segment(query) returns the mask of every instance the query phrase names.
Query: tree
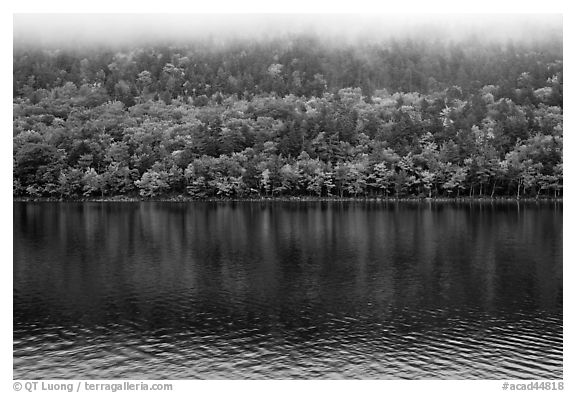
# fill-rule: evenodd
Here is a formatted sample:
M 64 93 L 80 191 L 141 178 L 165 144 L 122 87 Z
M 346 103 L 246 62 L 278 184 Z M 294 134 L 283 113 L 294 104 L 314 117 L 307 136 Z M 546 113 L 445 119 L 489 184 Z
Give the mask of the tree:
M 367 183 L 366 174 L 366 167 L 361 163 L 348 163 L 348 171 L 346 179 L 346 191 L 351 195 L 355 197 L 359 195 L 364 195 Z
M 374 165 L 372 173 L 369 174 L 367 179 L 368 185 L 374 189 L 380 194 L 384 194 L 384 196 L 388 196 L 388 191 L 392 184 L 394 175 L 395 174 L 393 168 L 387 166 L 386 162 L 380 162 Z
M 310 195 L 426 197 L 442 196 L 562 196 L 563 106 L 562 42 L 534 43 L 505 47 L 480 43 L 381 39 L 355 47 L 347 43 L 335 47 L 313 37 L 293 37 L 255 43 L 218 46 L 218 51 L 200 42 L 154 46 L 137 45 L 120 48 L 40 50 L 15 46 L 13 85 L 13 193 L 19 196 L 73 198 L 83 195 L 126 195 L 138 192 L 145 197 L 186 193 L 198 198 L 261 195 Z
M 277 190 L 277 192 L 282 193 L 294 193 L 298 191 L 298 186 L 300 183 L 302 174 L 300 170 L 296 165 L 292 165 L 287 162 L 280 170 L 280 185 Z
M 99 174 L 92 168 L 88 168 L 84 173 L 82 181 L 83 183 L 83 196 L 90 196 L 94 194 L 99 192 L 101 197 L 104 197 L 105 188 L 106 184 L 103 176 Z
M 168 182 L 169 176 L 167 172 L 158 172 L 152 169 L 150 169 L 143 174 L 140 180 L 136 180 L 135 184 L 140 190 L 139 192 L 141 196 L 146 197 L 152 197 L 160 195 L 169 190 L 169 184 Z
M 149 94 L 149 90 L 152 85 L 153 79 L 152 81 L 152 76 L 150 72 L 146 70 L 145 70 L 141 72 L 140 72 L 137 77 L 137 85 L 139 94 L 141 98 L 147 94 Z
M 266 194 L 269 194 L 272 188 L 272 186 L 270 178 L 270 169 L 266 168 L 261 172 L 259 181 L 260 181 L 259 185 L 260 189 L 264 190 Z
M 65 153 L 50 146 L 43 143 L 30 143 L 23 146 L 17 151 L 14 157 L 14 175 L 19 181 L 20 187 L 25 188 L 32 187 L 33 193 L 45 193 L 49 194 L 57 192 L 59 175 L 64 164 Z

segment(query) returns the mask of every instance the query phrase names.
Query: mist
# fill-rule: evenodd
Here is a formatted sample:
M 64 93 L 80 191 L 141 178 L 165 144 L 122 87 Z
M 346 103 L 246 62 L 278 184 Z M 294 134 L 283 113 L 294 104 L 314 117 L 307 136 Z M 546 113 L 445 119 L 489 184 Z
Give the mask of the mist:
M 282 36 L 307 34 L 335 42 L 376 41 L 391 37 L 400 37 L 452 40 L 457 41 L 470 38 L 495 41 L 542 40 L 562 37 L 562 15 L 558 14 L 15 14 L 13 21 L 14 45 L 31 45 L 45 47 L 104 45 L 118 45 L 165 42 L 176 42 L 206 40 L 225 42 L 232 40 L 264 40 Z

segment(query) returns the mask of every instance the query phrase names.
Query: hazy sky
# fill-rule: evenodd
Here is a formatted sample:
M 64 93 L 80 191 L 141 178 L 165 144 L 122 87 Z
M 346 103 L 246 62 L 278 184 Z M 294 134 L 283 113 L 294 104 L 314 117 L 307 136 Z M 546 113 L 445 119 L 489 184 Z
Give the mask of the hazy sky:
M 561 34 L 563 17 L 559 14 L 391 14 L 239 14 L 234 15 L 220 14 L 58 14 L 15 14 L 13 21 L 14 42 L 31 42 L 40 45 L 71 43 L 122 43 L 138 40 L 203 38 L 207 36 L 218 37 L 267 37 L 287 33 L 309 32 L 322 36 L 338 38 L 379 37 L 391 34 L 396 35 L 440 34 L 455 39 L 471 34 L 490 39 L 502 39 L 537 38 L 550 31 Z

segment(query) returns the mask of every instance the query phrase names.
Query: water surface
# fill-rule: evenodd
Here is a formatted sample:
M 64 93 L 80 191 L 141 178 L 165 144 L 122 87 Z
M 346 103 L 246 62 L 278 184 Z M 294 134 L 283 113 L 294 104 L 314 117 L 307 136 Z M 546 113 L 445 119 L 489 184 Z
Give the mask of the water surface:
M 562 205 L 551 203 L 323 203 L 197 203 L 14 203 L 14 379 L 112 379 L 281 378 L 460 379 L 562 379 Z

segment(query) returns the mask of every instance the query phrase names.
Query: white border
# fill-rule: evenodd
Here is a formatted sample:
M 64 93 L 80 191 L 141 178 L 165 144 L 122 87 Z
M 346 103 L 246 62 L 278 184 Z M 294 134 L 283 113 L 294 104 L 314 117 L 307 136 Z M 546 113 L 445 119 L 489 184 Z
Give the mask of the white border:
M 470 2 L 453 0 L 438 0 L 434 1 L 416 0 L 402 2 L 397 0 L 388 2 L 359 0 L 351 1 L 328 1 L 294 0 L 283 2 L 245 0 L 241 1 L 221 0 L 213 2 L 197 1 L 156 2 L 100 0 L 96 2 L 34 0 L 13 2 L 5 6 L 1 15 L 4 53 L 12 53 L 12 17 L 14 13 L 243 13 L 408 13 L 416 11 L 422 13 L 564 13 L 564 68 L 565 108 L 573 108 L 572 88 L 573 42 L 575 19 L 566 1 L 513 1 L 491 0 Z M 375 381 L 356 382 L 348 381 L 283 381 L 175 381 L 175 391 L 182 392 L 207 389 L 220 391 L 243 390 L 268 392 L 272 388 L 279 392 L 293 392 L 294 388 L 315 391 L 327 389 L 342 391 L 358 388 L 374 392 L 403 391 L 482 392 L 501 391 L 501 381 Z M 1 278 L 3 312 L 6 317 L 2 326 L 2 391 L 12 392 L 12 186 L 10 181 L 12 173 L 12 120 L 11 85 L 12 61 L 5 61 L 2 82 L 2 106 L 4 138 L 0 146 L 3 150 L 0 158 L 1 197 L 6 211 L 1 225 L 5 268 Z M 574 293 L 572 282 L 574 275 L 574 242 L 570 241 L 570 223 L 576 222 L 576 214 L 572 203 L 574 195 L 574 117 L 569 109 L 564 116 L 565 142 L 564 166 L 565 198 L 567 202 L 564 206 L 564 232 L 567 239 L 564 243 L 564 309 L 565 331 L 564 378 L 568 391 L 574 389 L 572 377 L 574 369 L 573 311 L 570 306 Z

